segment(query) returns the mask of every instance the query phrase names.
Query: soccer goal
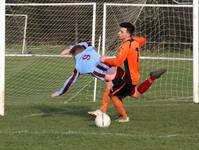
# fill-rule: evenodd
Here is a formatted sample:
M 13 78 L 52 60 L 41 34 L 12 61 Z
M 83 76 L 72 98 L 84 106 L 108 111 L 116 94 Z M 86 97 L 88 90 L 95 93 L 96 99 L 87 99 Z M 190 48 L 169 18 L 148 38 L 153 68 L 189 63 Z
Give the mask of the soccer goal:
M 7 104 L 10 101 L 18 103 L 24 103 L 32 101 L 36 103 L 46 99 L 50 98 L 51 93 L 61 88 L 64 82 L 72 73 L 74 69 L 74 62 L 72 57 L 60 57 L 60 52 L 69 45 L 82 41 L 88 41 L 95 45 L 95 35 L 96 13 L 96 3 L 20 3 L 22 4 L 6 3 L 6 15 L 4 15 L 6 24 L 6 33 L 5 37 L 6 41 L 5 52 L 5 56 L 6 70 L 5 74 L 6 86 L 5 84 Z M 86 76 L 80 78 L 75 85 L 66 95 L 60 99 L 66 102 L 73 100 L 75 96 L 81 97 L 83 99 L 91 101 L 93 100 L 94 79 L 90 76 Z
M 29 3 L 11 4 L 7 3 L 5 13 L 10 15 L 4 15 L 1 19 L 6 19 L 6 35 L 0 42 L 1 49 L 5 49 L 5 57 L 4 56 L 4 51 L 1 51 L 0 80 L 1 84 L 0 91 L 0 114 L 4 114 L 4 93 L 7 103 L 25 104 L 28 103 L 40 103 L 51 97 L 50 94 L 61 87 L 66 79 L 70 76 L 74 68 L 73 57 L 60 57 L 60 53 L 68 45 L 87 40 L 91 41 L 92 45 L 98 45 L 99 49 L 101 40 L 97 43 L 98 39 L 95 37 L 96 23 L 96 18 L 99 26 L 102 21 L 101 16 L 96 17 L 96 3 Z M 104 9 L 98 8 L 99 15 L 103 10 L 103 29 L 102 46 L 103 54 L 110 55 L 115 55 L 120 43 L 117 39 L 117 35 L 118 25 L 124 21 L 130 21 L 136 25 L 136 33 L 147 37 L 147 44 L 142 48 L 141 67 L 142 81 L 148 76 L 149 72 L 158 68 L 165 68 L 169 71 L 160 79 L 153 86 L 142 98 L 153 101 L 164 100 L 193 100 L 197 103 L 199 98 L 198 89 L 199 82 L 198 77 L 198 1 L 195 0 L 190 4 L 188 0 L 178 0 L 172 1 L 172 4 L 146 4 L 147 0 L 143 0 L 134 4 L 104 3 Z M 58 98 L 67 103 L 73 101 L 81 102 L 90 101 L 101 98 L 103 90 L 104 83 L 97 82 L 91 76 L 85 76 L 80 78 L 65 96 Z M 5 12 L 1 8 L 2 14 Z M 6 79 L 6 85 L 3 84 Z M 6 40 L 5 48 L 4 46 Z
M 26 36 L 27 24 L 28 16 L 23 14 L 6 14 L 6 43 L 8 43 L 6 48 L 6 52 L 12 54 L 24 54 L 25 52 L 26 40 Z
M 117 39 L 117 32 L 120 23 L 125 21 L 132 22 L 136 27 L 136 33 L 134 34 L 145 36 L 147 39 L 147 44 L 141 50 L 141 69 L 142 81 L 148 76 L 151 71 L 160 68 L 165 68 L 169 71 L 160 79 L 154 85 L 144 97 L 149 100 L 184 100 L 193 99 L 194 103 L 199 103 L 199 89 L 198 49 L 198 3 L 196 0 L 193 4 L 182 5 L 150 4 L 126 4 L 106 3 L 104 4 L 103 27 L 103 46 L 102 44 L 103 54 L 110 55 L 110 56 L 116 53 L 115 49 L 118 49 L 120 43 Z

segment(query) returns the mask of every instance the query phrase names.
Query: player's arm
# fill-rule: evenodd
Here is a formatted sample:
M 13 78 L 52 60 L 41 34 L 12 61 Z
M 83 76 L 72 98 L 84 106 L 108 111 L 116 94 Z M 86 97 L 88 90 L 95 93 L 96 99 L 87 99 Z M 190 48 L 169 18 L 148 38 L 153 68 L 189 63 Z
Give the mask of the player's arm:
M 71 54 L 69 49 L 65 49 L 59 54 L 62 55 L 70 55 Z
M 57 97 L 62 95 L 67 92 L 70 88 L 76 81 L 78 78 L 80 74 L 76 69 L 72 72 L 74 73 L 65 81 L 63 87 L 62 85 L 61 89 L 51 94 L 51 97 Z
M 122 65 L 127 57 L 129 48 L 128 49 L 129 44 L 127 44 L 123 45 L 120 49 L 120 50 L 118 54 L 115 58 L 110 58 L 102 56 L 104 57 L 101 57 L 100 61 L 108 65 L 113 66 L 117 66 L 115 67 Z
M 70 53 L 71 49 L 75 46 L 73 45 L 68 45 L 70 46 L 66 46 L 68 47 L 64 49 L 60 54 L 61 55 L 71 55 L 71 51 Z

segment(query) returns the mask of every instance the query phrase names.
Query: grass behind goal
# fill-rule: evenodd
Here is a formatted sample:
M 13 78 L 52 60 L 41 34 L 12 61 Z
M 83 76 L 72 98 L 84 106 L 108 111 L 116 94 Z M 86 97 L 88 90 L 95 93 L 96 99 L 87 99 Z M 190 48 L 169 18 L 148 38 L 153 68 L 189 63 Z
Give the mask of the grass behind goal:
M 187 74 L 180 74 L 181 70 L 176 66 L 164 60 L 153 62 L 152 68 L 159 68 L 166 66 L 168 72 L 162 78 L 157 81 L 147 94 L 146 94 L 139 100 L 129 99 L 125 99 L 124 103 L 131 120 L 129 123 L 119 124 L 114 121 L 114 117 L 117 115 L 112 105 L 109 106 L 108 113 L 112 119 L 111 127 L 106 129 L 98 128 L 94 125 L 94 119 L 87 116 L 87 111 L 96 109 L 100 106 L 103 89 L 103 83 L 99 81 L 97 93 L 97 103 L 92 103 L 93 83 L 94 81 L 92 77 L 88 76 L 81 78 L 67 94 L 63 97 L 52 99 L 50 96 L 51 92 L 58 89 L 73 70 L 74 67 L 71 58 L 49 58 L 27 57 L 6 57 L 6 78 L 5 117 L 0 118 L 0 149 L 9 150 L 39 150 L 37 149 L 48 150 L 55 149 L 80 150 L 85 149 L 90 150 L 94 149 L 98 150 L 105 149 L 112 150 L 122 149 L 149 150 L 170 149 L 174 150 L 185 149 L 185 150 L 198 149 L 199 145 L 197 141 L 199 137 L 198 131 L 198 119 L 199 112 L 198 105 L 194 105 L 189 97 L 192 95 L 192 89 L 186 89 L 192 85 L 190 72 L 188 71 L 192 69 L 187 70 Z M 151 69 L 146 66 L 150 66 L 150 61 L 142 60 L 142 81 L 146 78 Z M 181 85 L 182 80 L 188 80 L 191 82 L 185 82 L 190 85 L 172 87 L 172 82 L 176 73 L 180 79 L 175 81 L 175 85 Z M 193 62 L 185 61 L 180 62 L 183 67 L 191 68 Z M 177 91 L 183 91 L 181 101 Z

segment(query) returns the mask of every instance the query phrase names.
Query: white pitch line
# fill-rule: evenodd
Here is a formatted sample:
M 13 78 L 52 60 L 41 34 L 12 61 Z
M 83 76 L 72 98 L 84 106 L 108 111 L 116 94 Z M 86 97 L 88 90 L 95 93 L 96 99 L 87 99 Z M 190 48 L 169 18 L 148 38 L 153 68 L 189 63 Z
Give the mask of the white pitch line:
M 11 132 L 0 131 L 0 134 L 10 134 L 14 135 L 15 134 L 20 135 L 24 134 L 41 135 L 47 135 L 51 134 L 56 135 L 86 135 L 103 136 L 118 136 L 123 137 L 140 138 L 165 138 L 182 137 L 189 137 L 193 136 L 194 137 L 199 136 L 199 134 L 167 134 L 163 135 L 143 134 L 144 135 L 134 134 L 117 133 L 107 132 L 88 132 L 74 131 L 70 130 L 61 132 L 57 132 L 43 131 L 35 131 L 23 130 L 19 130 L 17 131 L 9 131 Z

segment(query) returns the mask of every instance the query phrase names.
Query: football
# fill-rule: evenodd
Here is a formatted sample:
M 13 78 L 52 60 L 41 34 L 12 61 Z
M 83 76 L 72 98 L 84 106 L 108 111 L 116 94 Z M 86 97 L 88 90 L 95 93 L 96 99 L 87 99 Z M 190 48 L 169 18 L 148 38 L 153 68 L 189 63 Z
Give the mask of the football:
M 97 115 L 97 117 L 95 119 L 95 123 L 97 127 L 109 127 L 111 123 L 111 120 L 108 114 L 104 113 Z

